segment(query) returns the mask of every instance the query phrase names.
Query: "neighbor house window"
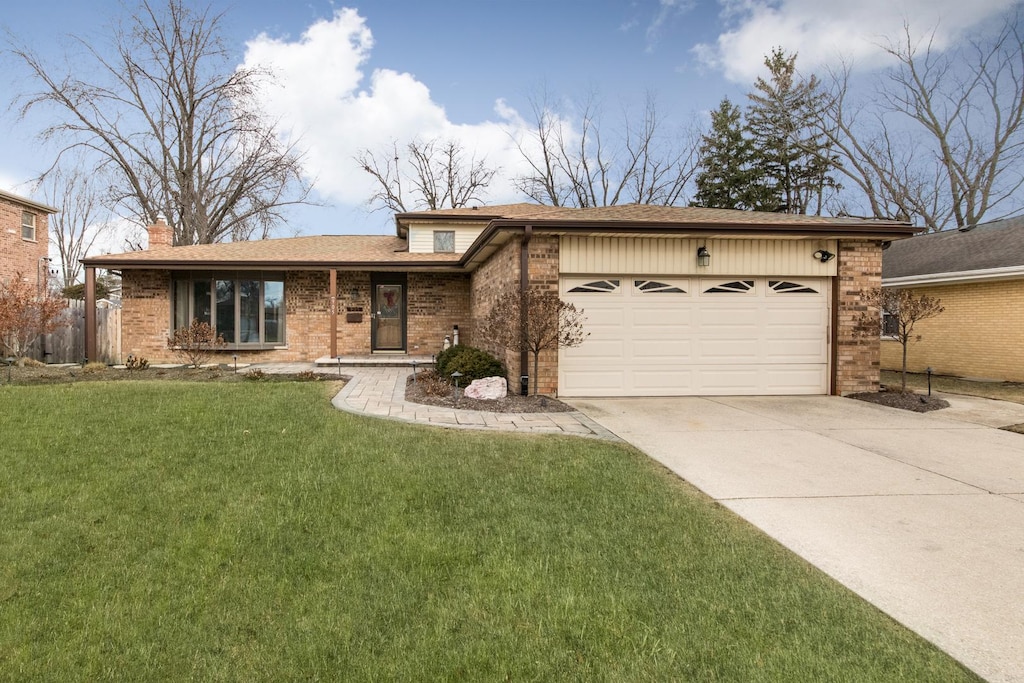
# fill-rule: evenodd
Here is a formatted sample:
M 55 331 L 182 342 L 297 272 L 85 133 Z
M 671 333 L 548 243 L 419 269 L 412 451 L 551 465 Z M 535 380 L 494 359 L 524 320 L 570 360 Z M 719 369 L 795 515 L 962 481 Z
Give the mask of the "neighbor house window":
M 284 277 L 254 273 L 183 273 L 174 279 L 172 289 L 172 321 L 174 329 L 188 326 L 194 318 L 210 324 L 229 346 L 279 345 L 284 343 Z
M 23 211 L 22 218 L 22 239 L 36 241 L 36 215 L 28 211 Z
M 896 337 L 899 333 L 899 322 L 898 315 L 882 311 L 882 337 Z
M 434 252 L 455 252 L 455 231 L 433 231 L 434 247 Z

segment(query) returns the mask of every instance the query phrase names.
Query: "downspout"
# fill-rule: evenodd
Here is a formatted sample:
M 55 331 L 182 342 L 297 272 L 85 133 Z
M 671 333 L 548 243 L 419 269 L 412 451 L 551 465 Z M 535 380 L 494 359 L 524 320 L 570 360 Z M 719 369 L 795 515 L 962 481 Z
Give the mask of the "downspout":
M 829 341 L 831 347 L 830 359 L 829 387 L 831 395 L 841 395 L 841 388 L 839 384 L 839 373 L 838 369 L 839 351 L 838 347 L 839 337 L 838 333 L 839 327 L 839 309 L 841 301 L 841 273 L 840 269 L 843 259 L 843 245 L 842 241 L 837 241 L 837 266 L 836 275 L 831 278 L 831 307 Z
M 529 290 L 529 256 L 528 249 L 532 234 L 532 226 L 526 225 L 521 243 L 520 258 L 520 332 L 521 336 L 520 369 L 521 392 L 523 396 L 529 394 L 529 383 L 522 387 L 522 378 L 529 377 L 529 353 L 526 342 L 526 336 L 528 317 L 528 311 L 526 305 L 526 296 Z M 534 378 L 535 383 L 538 378 Z

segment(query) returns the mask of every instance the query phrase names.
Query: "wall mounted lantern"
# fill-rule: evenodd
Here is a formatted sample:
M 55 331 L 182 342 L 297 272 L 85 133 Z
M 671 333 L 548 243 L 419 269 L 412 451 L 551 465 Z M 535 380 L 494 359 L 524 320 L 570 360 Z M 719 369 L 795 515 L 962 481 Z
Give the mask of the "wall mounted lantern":
M 836 255 L 828 250 L 820 249 L 813 253 L 813 257 L 817 259 L 822 263 L 826 263 L 834 259 Z
M 710 262 L 710 254 L 705 245 L 703 245 L 698 248 L 696 255 L 697 261 L 698 266 L 703 267 L 709 266 Z

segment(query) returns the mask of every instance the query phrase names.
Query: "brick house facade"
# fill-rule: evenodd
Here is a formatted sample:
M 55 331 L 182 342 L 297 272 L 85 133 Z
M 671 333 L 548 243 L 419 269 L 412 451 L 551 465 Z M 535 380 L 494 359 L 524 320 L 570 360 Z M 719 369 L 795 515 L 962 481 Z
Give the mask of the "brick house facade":
M 457 326 L 461 343 L 475 345 L 474 331 L 501 296 L 527 288 L 577 298 L 593 311 L 593 338 L 580 346 L 586 353 L 550 348 L 539 355 L 538 385 L 542 394 L 587 395 L 567 382 L 566 367 L 591 368 L 602 377 L 628 373 L 633 362 L 638 376 L 700 375 L 722 380 L 716 392 L 765 393 L 780 385 L 783 393 L 849 393 L 878 387 L 879 343 L 855 334 L 854 322 L 865 307 L 860 294 L 880 282 L 882 243 L 908 236 L 916 230 L 903 223 L 669 207 L 625 206 L 583 210 L 522 204 L 398 214 L 395 237 L 328 236 L 180 247 L 166 245 L 167 226 L 154 226 L 148 251 L 85 258 L 87 288 L 96 268 L 110 268 L 123 273 L 122 354 L 142 356 L 153 362 L 174 359 L 166 341 L 173 328 L 194 316 L 212 321 L 231 343 L 224 352 L 244 362 L 301 361 L 379 353 L 411 357 L 435 355 Z M 515 349 L 489 348 L 508 367 L 510 387 L 518 388 L 520 375 L 533 375 L 533 359 Z M 691 339 L 684 333 L 657 336 L 662 317 L 666 326 L 695 325 Z M 770 378 L 759 384 L 740 384 L 735 370 L 747 364 L 747 375 Z M 695 260 L 697 246 L 714 255 L 710 264 Z M 644 387 L 621 385 L 623 395 L 640 395 Z M 662 381 L 658 395 L 669 395 L 677 388 Z M 758 341 L 743 338 L 743 325 L 749 325 Z M 808 338 L 786 337 L 788 325 Z M 662 365 L 643 371 L 655 356 Z M 815 296 L 790 296 L 806 290 Z
M 45 264 L 49 249 L 49 234 L 48 229 L 49 215 L 58 212 L 55 208 L 0 190 L 0 283 L 9 281 L 18 276 L 33 283 L 47 276 L 48 268 Z
M 910 289 L 916 295 L 924 294 L 940 300 L 944 310 L 939 316 L 916 323 L 907 351 L 907 365 L 910 372 L 925 372 L 929 367 L 937 374 L 971 378 L 1019 382 L 1024 381 L 1024 317 L 1018 314 L 1024 307 L 1024 216 L 958 229 L 922 235 L 893 244 L 883 254 L 882 287 Z M 883 337 L 881 341 L 881 368 L 888 370 L 901 370 L 903 349 L 899 340 Z

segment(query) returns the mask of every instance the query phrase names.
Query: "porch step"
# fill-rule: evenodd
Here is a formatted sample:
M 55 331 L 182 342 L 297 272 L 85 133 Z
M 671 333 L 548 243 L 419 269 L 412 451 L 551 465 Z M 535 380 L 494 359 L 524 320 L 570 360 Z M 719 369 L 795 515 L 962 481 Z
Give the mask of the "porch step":
M 338 358 L 327 356 L 319 358 L 313 362 L 317 368 L 334 367 L 411 367 L 414 362 L 419 367 L 428 367 L 434 364 L 434 356 L 425 355 L 389 354 L 377 354 L 373 355 L 353 356 L 342 356 Z

